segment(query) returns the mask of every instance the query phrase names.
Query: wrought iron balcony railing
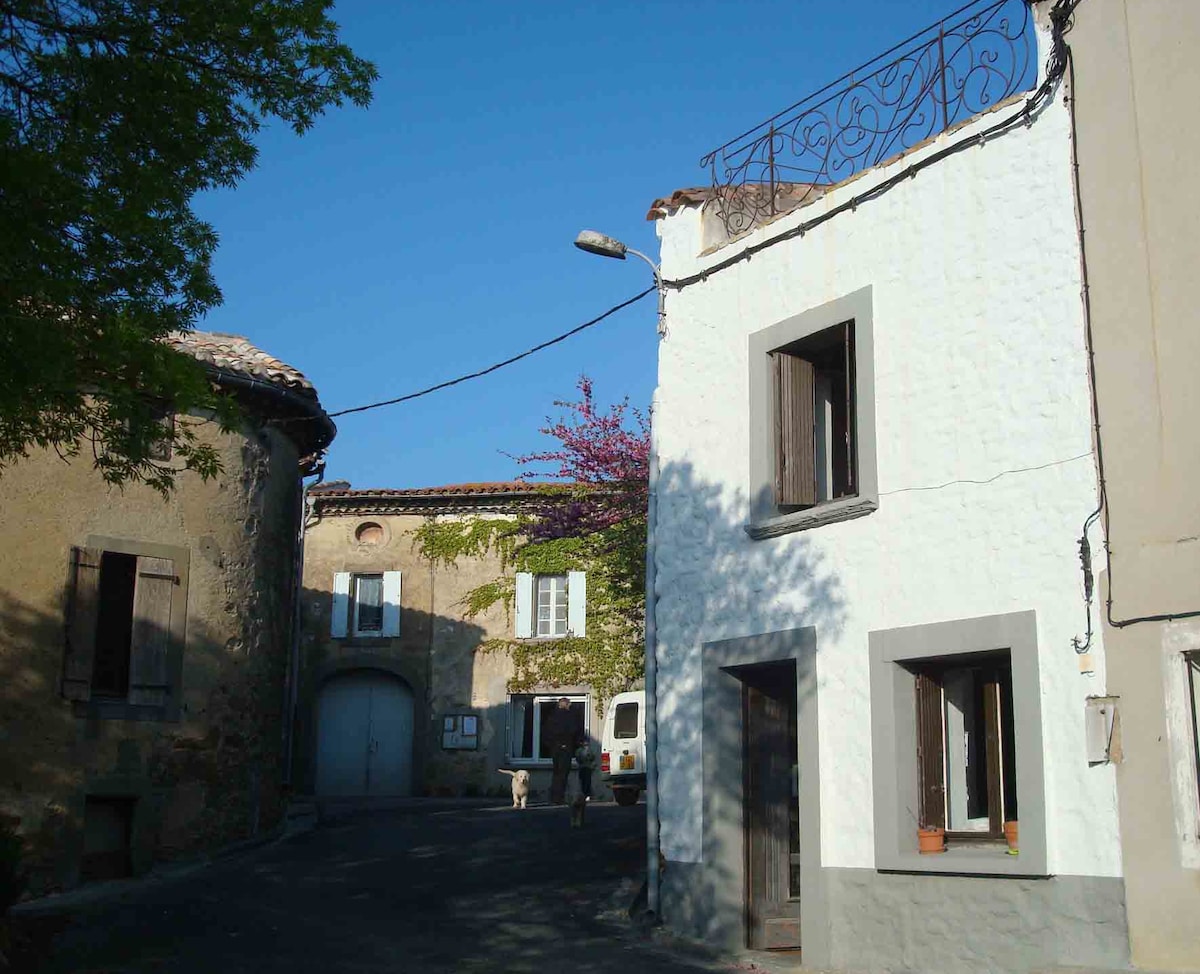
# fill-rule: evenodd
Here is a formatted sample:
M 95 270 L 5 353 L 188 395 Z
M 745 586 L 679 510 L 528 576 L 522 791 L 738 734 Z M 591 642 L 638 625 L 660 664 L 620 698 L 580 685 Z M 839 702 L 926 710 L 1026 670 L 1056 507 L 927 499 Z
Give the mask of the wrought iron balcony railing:
M 921 31 L 816 92 L 702 157 L 700 165 L 710 171 L 714 198 L 730 238 L 823 193 L 827 187 L 880 164 L 1036 83 L 1036 44 L 1028 0 L 974 0 L 941 21 Z

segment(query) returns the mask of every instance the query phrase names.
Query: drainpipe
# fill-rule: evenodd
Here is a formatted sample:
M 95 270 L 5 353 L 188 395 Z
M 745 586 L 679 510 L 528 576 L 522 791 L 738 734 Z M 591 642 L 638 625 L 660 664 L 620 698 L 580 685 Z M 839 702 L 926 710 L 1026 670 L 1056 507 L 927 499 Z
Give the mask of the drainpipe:
M 657 403 L 656 399 L 651 402 L 650 422 L 645 599 L 645 695 L 647 795 L 647 905 L 649 912 L 658 917 L 660 910 L 660 870 L 659 865 L 660 843 L 657 744 L 656 654 L 656 568 L 655 553 L 658 473 L 657 428 L 655 421 Z
M 293 614 L 288 679 L 288 695 L 285 720 L 285 760 L 283 782 L 286 787 L 292 785 L 295 726 L 298 697 L 299 664 L 301 640 L 301 611 L 305 532 L 310 513 L 309 491 L 325 478 L 325 462 L 323 458 L 318 461 L 315 480 L 307 484 L 301 476 L 302 488 L 300 498 L 300 521 L 297 533 L 294 563 L 293 596 Z

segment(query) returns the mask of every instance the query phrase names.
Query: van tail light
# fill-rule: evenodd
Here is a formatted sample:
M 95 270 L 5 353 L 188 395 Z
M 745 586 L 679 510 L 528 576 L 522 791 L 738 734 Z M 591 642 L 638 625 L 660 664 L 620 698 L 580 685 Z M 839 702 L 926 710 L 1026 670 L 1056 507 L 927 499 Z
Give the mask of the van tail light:
M 610 773 L 611 767 L 611 757 L 609 752 L 606 751 L 601 753 L 600 767 L 601 773 Z

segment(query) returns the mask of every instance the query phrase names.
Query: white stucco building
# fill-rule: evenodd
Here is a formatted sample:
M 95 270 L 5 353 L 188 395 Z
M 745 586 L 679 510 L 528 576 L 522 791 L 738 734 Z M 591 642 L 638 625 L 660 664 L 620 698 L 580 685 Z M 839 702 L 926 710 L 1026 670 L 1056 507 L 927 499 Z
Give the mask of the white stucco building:
M 667 311 L 653 419 L 658 465 L 654 534 L 661 916 L 673 929 L 731 946 L 802 947 L 805 966 L 924 971 L 1028 970 L 1057 963 L 1125 967 L 1128 955 L 1113 767 L 1087 748 L 1085 713 L 1106 690 L 1100 634 L 1081 658 L 1072 640 L 1085 634 L 1084 585 L 1077 550 L 1080 526 L 1097 505 L 1068 111 L 1055 78 L 1041 97 L 1018 94 L 899 155 L 812 194 L 800 207 L 727 241 L 719 191 L 687 191 L 656 203 Z M 1053 60 L 1046 2 L 1033 7 L 1041 82 Z M 946 828 L 946 852 L 918 854 L 918 824 Z M 1008 820 L 1020 822 L 1016 855 L 1002 836 Z

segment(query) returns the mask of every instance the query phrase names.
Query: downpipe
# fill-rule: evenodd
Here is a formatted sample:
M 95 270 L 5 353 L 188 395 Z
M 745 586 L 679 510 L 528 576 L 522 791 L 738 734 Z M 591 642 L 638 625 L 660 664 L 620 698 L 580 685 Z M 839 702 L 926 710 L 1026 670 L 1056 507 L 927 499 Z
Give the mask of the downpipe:
M 315 480 L 306 484 L 302 475 L 299 511 L 300 517 L 294 559 L 293 596 L 293 613 L 288 675 L 288 687 L 285 726 L 285 760 L 283 772 L 283 784 L 287 787 L 292 786 L 296 712 L 298 708 L 298 684 L 301 641 L 301 609 L 303 586 L 304 545 L 306 528 L 309 517 L 309 491 L 323 481 L 325 473 L 325 462 L 323 458 L 318 462 Z
M 660 916 L 660 837 L 657 744 L 656 652 L 656 567 L 655 552 L 658 478 L 659 472 L 656 423 L 657 399 L 651 402 L 650 421 L 645 598 L 645 681 L 646 759 L 647 781 L 646 796 L 647 818 L 647 909 L 656 918 Z

